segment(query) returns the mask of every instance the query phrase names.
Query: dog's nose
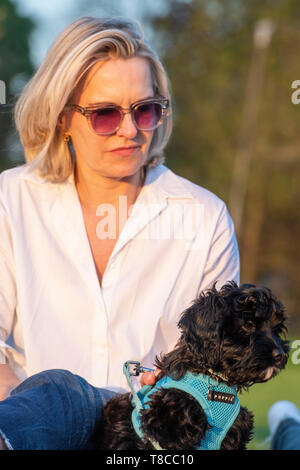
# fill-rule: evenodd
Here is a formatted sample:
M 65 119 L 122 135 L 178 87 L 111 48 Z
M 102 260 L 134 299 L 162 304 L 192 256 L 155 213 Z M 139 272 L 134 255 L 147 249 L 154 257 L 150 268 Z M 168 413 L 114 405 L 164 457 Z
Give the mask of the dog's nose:
M 283 361 L 285 357 L 285 356 L 282 350 L 280 349 L 275 349 L 272 354 L 276 365 L 280 365 Z

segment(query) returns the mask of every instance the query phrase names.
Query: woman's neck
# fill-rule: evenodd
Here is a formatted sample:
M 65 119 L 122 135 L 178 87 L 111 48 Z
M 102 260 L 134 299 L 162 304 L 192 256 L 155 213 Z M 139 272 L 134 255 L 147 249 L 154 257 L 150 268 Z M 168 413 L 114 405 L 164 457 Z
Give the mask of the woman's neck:
M 86 209 L 94 210 L 101 204 L 110 204 L 117 206 L 121 196 L 127 198 L 127 203 L 128 207 L 135 202 L 143 186 L 145 178 L 145 170 L 143 166 L 136 174 L 122 179 L 110 178 L 95 174 L 88 174 L 81 172 L 77 167 L 75 170 L 75 183 L 81 205 Z

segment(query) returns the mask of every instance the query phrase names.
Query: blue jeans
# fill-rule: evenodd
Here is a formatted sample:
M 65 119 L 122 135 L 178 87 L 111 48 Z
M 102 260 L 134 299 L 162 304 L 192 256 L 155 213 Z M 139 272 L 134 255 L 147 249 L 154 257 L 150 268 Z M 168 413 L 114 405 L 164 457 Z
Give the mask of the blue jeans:
M 8 448 L 14 450 L 68 450 L 93 449 L 93 433 L 100 420 L 102 407 L 116 393 L 111 391 L 92 386 L 83 378 L 65 370 L 53 369 L 31 376 L 14 389 L 8 398 L 0 402 L 0 433 Z
M 300 450 L 300 423 L 292 418 L 287 418 L 281 422 L 276 430 L 271 443 L 271 448 L 274 450 Z

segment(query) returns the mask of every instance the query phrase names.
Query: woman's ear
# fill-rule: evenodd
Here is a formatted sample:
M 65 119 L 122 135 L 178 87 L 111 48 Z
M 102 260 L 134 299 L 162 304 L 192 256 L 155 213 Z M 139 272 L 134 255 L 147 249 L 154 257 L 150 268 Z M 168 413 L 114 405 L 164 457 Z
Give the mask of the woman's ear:
M 61 134 L 62 135 L 64 135 L 68 130 L 67 122 L 67 118 L 66 114 L 62 112 L 59 117 L 58 120 L 57 124 L 57 128 Z
M 71 131 L 71 127 L 72 119 L 74 115 L 74 110 L 68 109 L 63 109 L 58 118 L 57 124 L 57 128 L 62 135 L 66 134 L 64 133 L 69 133 L 69 135 Z

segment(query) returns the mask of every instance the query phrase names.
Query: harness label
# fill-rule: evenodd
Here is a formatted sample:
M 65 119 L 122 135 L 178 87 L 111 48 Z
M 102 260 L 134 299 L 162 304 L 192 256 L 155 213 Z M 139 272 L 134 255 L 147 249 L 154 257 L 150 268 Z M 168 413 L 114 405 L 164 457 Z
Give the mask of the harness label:
M 226 403 L 230 404 L 234 404 L 235 400 L 235 396 L 236 395 L 223 392 L 218 392 L 213 390 L 209 390 L 207 396 L 208 401 L 213 401 Z

